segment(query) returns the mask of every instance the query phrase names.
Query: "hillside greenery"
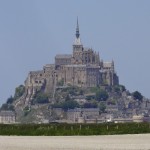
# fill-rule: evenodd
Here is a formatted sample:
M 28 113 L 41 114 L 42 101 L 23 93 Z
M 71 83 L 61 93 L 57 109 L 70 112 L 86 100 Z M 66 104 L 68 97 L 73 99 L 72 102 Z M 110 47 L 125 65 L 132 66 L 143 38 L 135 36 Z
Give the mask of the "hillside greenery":
M 73 102 L 73 98 L 70 97 L 77 96 L 82 96 L 82 95 L 86 97 L 86 100 L 88 100 L 88 103 L 85 103 L 85 105 L 80 107 L 90 108 L 93 106 L 94 108 L 97 107 L 97 103 L 93 102 L 93 100 L 99 102 L 105 101 L 111 98 L 110 96 L 109 98 L 109 93 L 114 92 L 118 94 L 126 90 L 126 88 L 122 85 L 117 85 L 110 87 L 109 86 L 104 88 L 99 87 L 85 88 L 75 86 L 71 86 L 71 85 L 69 86 L 61 89 L 57 88 L 56 91 L 55 95 L 56 105 L 63 106 L 63 105 L 59 103 L 60 101 L 65 100 L 65 101 L 72 100 L 71 103 Z M 24 93 L 25 91 L 25 87 L 24 85 L 20 85 L 15 89 L 15 93 L 14 96 L 10 96 L 6 101 L 6 104 L 2 107 L 7 109 L 8 108 L 12 105 L 14 101 L 21 97 Z M 33 104 L 42 104 L 49 103 L 49 98 L 50 100 L 51 96 L 47 94 L 42 91 L 38 91 L 34 96 L 32 103 Z M 132 93 L 132 96 L 136 99 L 141 101 L 143 98 L 142 94 L 140 92 L 136 91 Z M 70 102 L 63 103 L 65 105 Z M 75 105 L 77 106 L 76 103 Z M 60 85 L 62 85 L 61 83 Z
M 23 85 L 18 86 L 15 90 L 15 92 L 14 96 L 9 96 L 11 97 L 7 98 L 6 103 L 2 104 L 1 108 L 0 109 L 1 110 L 9 110 L 14 111 L 15 109 L 13 103 L 15 101 L 22 96 L 23 96 L 23 95 L 25 92 L 25 86 Z
M 25 86 L 23 85 L 18 86 L 15 90 L 15 92 L 14 96 L 12 96 L 8 97 L 4 106 L 3 105 L 3 109 L 5 107 L 9 108 L 9 106 L 11 106 L 13 102 L 22 96 L 23 96 L 23 95 L 25 92 Z
M 15 90 L 14 99 L 15 100 L 19 98 L 24 94 L 25 90 L 25 86 L 23 85 L 18 86 Z
M 1 108 L 0 109 L 1 110 L 9 110 L 7 111 L 11 110 L 9 111 L 14 111 L 15 109 L 13 105 L 9 104 L 2 104 Z
M 140 92 L 136 91 L 132 93 L 132 94 L 134 98 L 135 99 L 141 101 L 142 101 L 143 97 L 143 96 Z
M 54 108 L 61 108 L 66 111 L 69 109 L 73 109 L 77 107 L 80 107 L 78 103 L 76 101 L 72 100 L 68 100 L 63 102 L 62 102 L 54 104 L 54 105 L 51 106 Z
M 98 101 L 106 101 L 108 98 L 109 97 L 107 92 L 104 90 L 99 89 L 99 90 L 96 91 L 95 99 Z
M 120 97 L 121 99 L 122 93 L 127 90 L 126 89 L 123 85 L 107 86 L 94 87 L 88 88 L 74 86 L 68 85 L 70 86 L 63 87 L 63 81 L 61 81 L 61 82 L 56 90 L 53 98 L 52 99 L 52 95 L 45 93 L 41 90 L 37 91 L 34 96 L 31 102 L 31 107 L 32 109 L 32 105 L 47 105 L 48 107 L 55 108 L 62 108 L 65 112 L 69 109 L 80 108 L 99 108 L 100 112 L 103 113 L 107 113 L 105 108 L 109 105 L 115 105 Z M 25 95 L 25 88 L 22 84 L 15 89 L 15 93 L 14 96 L 11 96 L 7 99 L 6 103 L 1 106 L 1 110 L 15 110 L 14 105 L 16 100 L 18 100 L 24 93 Z M 143 97 L 141 93 L 137 91 L 131 93 L 129 91 L 129 95 L 133 97 L 136 100 L 142 101 Z M 24 116 L 32 115 L 31 114 L 30 109 L 24 108 L 23 111 Z M 83 98 L 85 101 L 81 104 L 78 100 L 78 96 L 79 97 Z M 54 100 L 56 101 L 54 103 L 53 99 Z
M 48 103 L 49 102 L 49 98 L 47 94 L 46 93 L 39 91 L 41 92 L 37 92 L 34 97 L 32 103 L 33 104 L 37 103 L 41 104 Z

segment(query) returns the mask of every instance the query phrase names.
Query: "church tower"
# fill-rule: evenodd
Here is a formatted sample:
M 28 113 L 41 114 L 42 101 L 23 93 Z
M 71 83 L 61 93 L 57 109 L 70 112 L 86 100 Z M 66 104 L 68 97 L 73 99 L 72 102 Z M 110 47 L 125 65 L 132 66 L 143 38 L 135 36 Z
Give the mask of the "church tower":
M 77 19 L 77 23 L 76 32 L 75 37 L 76 35 L 75 40 L 73 46 L 73 52 L 74 64 L 82 64 L 82 58 L 83 46 L 81 42 L 79 30 L 78 17 Z

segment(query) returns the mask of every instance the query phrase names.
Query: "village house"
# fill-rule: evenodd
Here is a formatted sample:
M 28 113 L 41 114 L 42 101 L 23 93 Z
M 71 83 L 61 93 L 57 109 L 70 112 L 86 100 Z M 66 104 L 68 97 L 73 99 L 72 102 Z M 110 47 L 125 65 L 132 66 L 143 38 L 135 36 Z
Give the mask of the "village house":
M 80 122 L 84 123 L 85 120 L 94 119 L 94 120 L 99 118 L 100 114 L 99 108 L 77 108 L 73 109 L 69 109 L 67 112 L 67 120 L 74 123 L 82 123 Z
M 14 111 L 0 111 L 0 123 L 3 124 L 12 124 L 16 122 L 16 115 Z

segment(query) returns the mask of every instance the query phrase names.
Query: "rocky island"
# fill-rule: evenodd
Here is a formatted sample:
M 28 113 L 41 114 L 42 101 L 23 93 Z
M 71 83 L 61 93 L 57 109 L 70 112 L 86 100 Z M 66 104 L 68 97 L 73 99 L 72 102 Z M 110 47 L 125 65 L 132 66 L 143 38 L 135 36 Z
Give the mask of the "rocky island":
M 150 100 L 143 97 L 141 93 L 137 91 L 130 93 L 124 86 L 119 84 L 119 78 L 116 72 L 114 62 L 113 60 L 108 62 L 102 60 L 99 53 L 95 51 L 91 48 L 84 47 L 81 41 L 80 36 L 78 20 L 76 30 L 75 39 L 73 46 L 72 54 L 59 54 L 55 56 L 55 60 L 54 64 L 46 64 L 41 70 L 37 71 L 30 71 L 26 79 L 24 84 L 16 88 L 14 96 L 7 99 L 6 103 L 2 105 L 0 115 L 0 122 L 5 123 L 12 123 L 16 122 L 21 123 L 45 123 L 56 122 L 79 123 L 91 123 L 114 122 L 118 122 L 149 121 L 150 109 Z

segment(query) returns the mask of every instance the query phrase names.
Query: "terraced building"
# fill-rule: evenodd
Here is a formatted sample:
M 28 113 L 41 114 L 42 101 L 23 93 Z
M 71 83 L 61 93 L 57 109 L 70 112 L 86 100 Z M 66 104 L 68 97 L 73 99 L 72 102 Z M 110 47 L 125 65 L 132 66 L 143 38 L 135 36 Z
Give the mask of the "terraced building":
M 76 34 L 75 39 L 73 46 L 72 54 L 60 54 L 56 55 L 54 64 L 48 64 L 44 66 L 42 70 L 38 71 L 32 71 L 29 73 L 27 78 L 25 82 L 26 94 L 26 100 L 29 101 L 34 95 L 38 90 L 42 90 L 47 93 L 51 93 L 54 92 L 57 86 L 65 86 L 69 85 L 83 87 L 94 87 L 103 85 L 105 86 L 109 85 L 110 86 L 117 85 L 119 84 L 119 80 L 117 75 L 115 71 L 114 62 L 112 61 L 108 62 L 104 62 L 100 57 L 99 52 L 97 52 L 90 48 L 85 48 L 81 42 L 79 30 L 79 25 L 77 20 Z

